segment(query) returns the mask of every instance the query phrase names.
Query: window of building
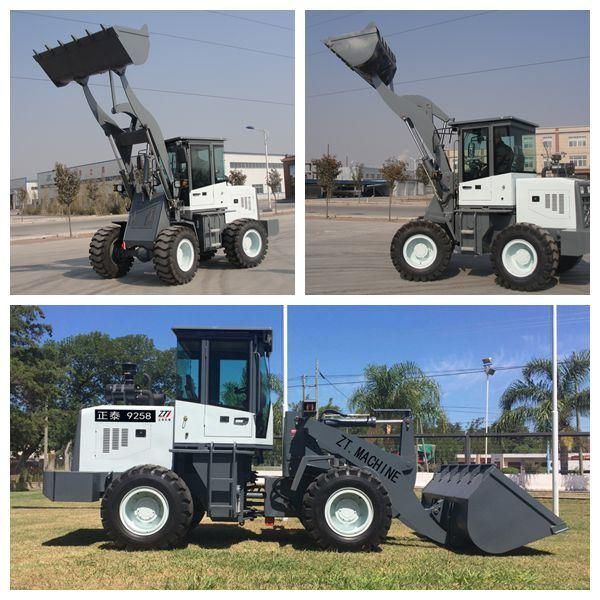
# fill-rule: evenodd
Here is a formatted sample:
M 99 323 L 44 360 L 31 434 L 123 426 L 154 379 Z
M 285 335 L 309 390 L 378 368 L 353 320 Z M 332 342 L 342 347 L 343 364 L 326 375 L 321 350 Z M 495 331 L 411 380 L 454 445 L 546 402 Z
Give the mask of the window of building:
M 264 192 L 264 188 L 263 184 L 253 184 L 252 186 L 255 190 L 257 194 L 263 194 Z
M 552 151 L 553 143 L 553 136 L 543 136 L 542 139 L 542 147 L 547 150 L 551 152 Z
M 572 155 L 568 158 L 575 164 L 576 167 L 587 167 L 587 156 L 585 155 Z
M 570 147 L 586 147 L 587 145 L 587 140 L 586 136 L 582 135 L 577 135 L 579 136 L 569 136 L 568 141 L 569 148 Z

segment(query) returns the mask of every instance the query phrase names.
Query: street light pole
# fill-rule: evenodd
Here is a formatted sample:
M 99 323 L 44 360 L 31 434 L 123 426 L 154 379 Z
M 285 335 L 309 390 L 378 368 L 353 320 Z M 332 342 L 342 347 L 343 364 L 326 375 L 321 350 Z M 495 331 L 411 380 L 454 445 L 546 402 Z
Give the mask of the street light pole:
M 488 459 L 488 440 L 489 418 L 489 399 L 490 381 L 490 377 L 494 375 L 495 371 L 494 367 L 492 365 L 492 359 L 488 357 L 483 359 L 482 360 L 484 371 L 486 375 L 486 391 L 485 414 L 485 432 L 484 451 L 485 461 L 487 465 Z
M 266 175 L 265 180 L 267 191 L 267 198 L 268 202 L 269 210 L 272 210 L 271 196 L 270 192 L 269 179 L 269 166 L 268 143 L 268 132 L 266 129 L 262 129 L 254 127 L 255 126 L 247 125 L 246 129 L 263 132 L 264 138 L 265 155 Z

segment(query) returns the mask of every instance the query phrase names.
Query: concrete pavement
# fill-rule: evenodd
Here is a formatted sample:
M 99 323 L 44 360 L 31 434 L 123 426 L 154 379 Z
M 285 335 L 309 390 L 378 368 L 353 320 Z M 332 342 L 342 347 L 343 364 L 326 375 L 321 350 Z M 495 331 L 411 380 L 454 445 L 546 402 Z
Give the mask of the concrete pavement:
M 482 294 L 532 294 L 532 292 L 516 292 L 506 289 L 495 284 L 489 256 L 476 257 L 455 254 L 443 279 L 432 282 L 413 282 L 402 280 L 391 262 L 389 251 L 391 241 L 400 224 L 376 221 L 307 218 L 306 223 L 306 294 Z M 561 276 L 559 282 L 549 289 L 534 294 L 589 294 L 590 284 L 589 256 L 585 256 L 579 265 Z
M 357 218 L 387 220 L 389 215 L 389 204 L 386 198 L 377 197 L 365 199 L 334 199 L 330 201 L 329 212 L 330 218 Z M 395 199 L 392 205 L 392 219 L 411 219 L 425 214 L 430 199 L 414 201 Z M 326 200 L 306 200 L 306 215 L 326 216 Z
M 280 233 L 269 241 L 268 257 L 255 269 L 236 269 L 228 263 L 221 249 L 212 261 L 201 264 L 195 277 L 189 284 L 181 286 L 169 286 L 161 283 L 154 271 L 153 264 L 136 261 L 131 271 L 122 279 L 102 279 L 95 274 L 88 262 L 88 248 L 91 235 L 78 238 L 32 241 L 21 241 L 11 244 L 11 294 L 244 294 L 294 294 L 294 214 L 279 215 Z

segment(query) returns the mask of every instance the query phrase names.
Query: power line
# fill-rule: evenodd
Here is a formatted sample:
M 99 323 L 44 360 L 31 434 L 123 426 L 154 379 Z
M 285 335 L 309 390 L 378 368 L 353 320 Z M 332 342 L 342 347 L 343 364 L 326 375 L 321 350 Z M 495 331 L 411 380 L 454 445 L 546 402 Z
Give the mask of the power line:
M 311 23 L 310 25 L 306 25 L 306 29 L 310 29 L 321 25 L 327 23 L 337 20 L 343 19 L 352 16 L 366 12 L 367 11 L 362 10 L 358 11 L 348 11 L 348 14 L 341 15 L 320 21 L 316 23 Z
M 131 88 L 137 91 L 141 91 L 162 93 L 185 96 L 203 97 L 213 99 L 237 101 L 285 106 L 293 107 L 294 103 L 288 103 L 271 100 L 256 99 L 208 94 L 194 92 L 175 90 L 170 90 L 155 88 L 136 87 Z M 49 80 L 43 78 L 20 76 L 11 76 L 11 79 L 34 81 L 40 81 L 49 83 Z M 109 88 L 111 85 L 98 83 L 89 83 L 90 86 Z
M 456 17 L 420 26 L 418 26 L 388 34 L 381 34 L 386 39 L 394 36 L 434 27 L 453 22 L 469 19 L 491 13 L 496 12 L 492 10 L 487 11 L 483 11 L 476 13 L 459 17 Z M 326 48 L 309 54 L 306 56 L 313 56 L 318 54 L 327 53 Z
M 572 57 L 512 65 L 503 66 L 449 74 L 445 74 L 429 77 L 410 80 L 398 81 L 394 81 L 394 85 L 400 85 L 428 81 L 478 74 L 536 66 L 553 64 L 581 60 L 590 59 L 589 54 L 584 56 Z M 355 88 L 310 95 L 307 98 L 321 97 L 362 91 L 366 91 L 372 89 L 371 87 L 362 87 L 360 88 Z
M 293 59 L 293 56 L 274 52 L 218 42 L 192 37 L 156 31 L 149 31 L 152 35 L 165 37 L 187 41 L 200 43 L 250 52 L 284 58 Z M 15 11 L 18 13 L 27 15 L 85 24 L 92 25 L 102 26 L 102 23 L 52 15 L 43 14 L 31 11 Z
M 206 12 L 227 17 L 245 21 L 263 25 L 271 27 L 276 28 L 292 31 L 294 31 L 294 28 L 277 24 L 271 23 L 264 21 L 232 14 L 232 12 L 216 11 L 204 11 Z M 233 12 L 238 12 L 237 10 Z

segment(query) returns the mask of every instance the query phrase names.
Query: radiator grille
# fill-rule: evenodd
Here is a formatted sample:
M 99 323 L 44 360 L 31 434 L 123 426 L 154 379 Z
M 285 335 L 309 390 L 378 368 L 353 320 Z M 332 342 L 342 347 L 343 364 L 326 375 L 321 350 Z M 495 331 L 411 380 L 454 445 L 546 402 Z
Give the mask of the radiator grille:
M 121 447 L 127 447 L 128 445 L 128 429 L 124 428 L 121 431 Z
M 112 431 L 112 450 L 118 450 L 119 448 L 119 439 L 120 429 L 118 428 L 113 428 Z
M 555 193 L 551 194 L 545 194 L 545 208 L 554 212 L 558 212 L 558 214 L 565 214 L 565 198 L 564 194 L 558 194 Z
M 103 453 L 108 453 L 110 450 L 110 429 L 108 428 L 104 428 L 103 431 L 103 444 L 102 449 Z

